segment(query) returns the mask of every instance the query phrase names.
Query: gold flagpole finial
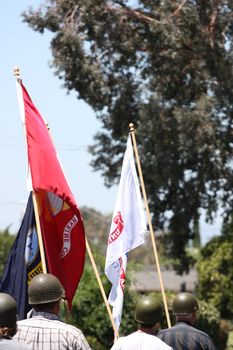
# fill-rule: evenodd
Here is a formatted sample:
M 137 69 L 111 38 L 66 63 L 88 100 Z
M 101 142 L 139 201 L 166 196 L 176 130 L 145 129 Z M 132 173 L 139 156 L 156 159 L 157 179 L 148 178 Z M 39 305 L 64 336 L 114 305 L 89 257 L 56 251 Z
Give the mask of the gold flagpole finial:
M 13 71 L 16 78 L 20 78 L 20 70 L 18 66 L 14 66 L 14 70 Z
M 133 132 L 134 130 L 134 124 L 133 123 L 129 123 L 130 132 Z

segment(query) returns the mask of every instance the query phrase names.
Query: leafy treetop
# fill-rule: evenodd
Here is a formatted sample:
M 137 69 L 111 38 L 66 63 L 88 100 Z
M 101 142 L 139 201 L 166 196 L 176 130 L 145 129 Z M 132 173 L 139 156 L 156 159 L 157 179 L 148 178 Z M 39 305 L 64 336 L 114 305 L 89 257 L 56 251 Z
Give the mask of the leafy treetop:
M 122 158 L 128 131 L 128 123 L 133 122 L 137 129 L 137 138 L 146 187 L 155 226 L 159 229 L 165 226 L 172 232 L 169 248 L 170 254 L 181 261 L 180 270 L 186 270 L 190 262 L 185 247 L 189 239 L 193 238 L 194 224 L 199 218 L 200 207 L 205 209 L 210 220 L 220 205 L 224 208 L 226 216 L 232 209 L 233 187 L 232 160 L 233 77 L 233 54 L 232 45 L 233 23 L 232 18 L 233 2 L 229 0 L 185 0 L 181 1 L 145 0 L 137 1 L 115 0 L 46 0 L 37 11 L 31 8 L 23 14 L 24 20 L 35 30 L 42 33 L 47 29 L 54 34 L 51 43 L 53 58 L 52 66 L 68 91 L 75 90 L 78 97 L 85 100 L 94 110 L 102 123 L 103 130 L 95 135 L 95 143 L 90 149 L 93 156 L 92 164 L 95 170 L 100 170 L 108 186 L 114 183 L 119 176 Z

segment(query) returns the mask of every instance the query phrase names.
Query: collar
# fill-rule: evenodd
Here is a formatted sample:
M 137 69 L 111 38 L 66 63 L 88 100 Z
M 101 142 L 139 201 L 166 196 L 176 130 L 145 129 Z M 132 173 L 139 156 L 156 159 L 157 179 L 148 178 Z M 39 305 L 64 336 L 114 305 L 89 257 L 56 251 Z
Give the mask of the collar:
M 40 312 L 42 311 L 37 312 L 34 310 L 33 310 L 30 316 L 30 317 L 34 318 L 35 317 L 41 317 L 51 320 L 57 320 L 61 321 L 60 317 L 57 315 L 51 313 L 45 312 Z
M 186 320 L 180 320 L 178 321 L 177 321 L 175 325 L 180 325 L 184 324 L 187 325 L 192 326 L 192 323 Z

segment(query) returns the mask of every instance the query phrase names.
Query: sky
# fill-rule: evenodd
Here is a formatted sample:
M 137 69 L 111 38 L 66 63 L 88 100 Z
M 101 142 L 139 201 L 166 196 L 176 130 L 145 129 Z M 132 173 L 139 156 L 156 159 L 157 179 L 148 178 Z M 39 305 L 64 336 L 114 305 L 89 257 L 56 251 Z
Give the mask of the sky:
M 22 80 L 35 105 L 40 112 L 43 118 L 50 126 L 52 137 L 66 176 L 79 207 L 84 206 L 92 207 L 104 213 L 110 213 L 113 209 L 116 193 L 116 186 L 108 190 L 104 185 L 104 181 L 100 173 L 94 172 L 90 166 L 91 157 L 87 151 L 87 146 L 93 143 L 93 136 L 101 127 L 92 110 L 86 103 L 77 99 L 74 92 L 68 95 L 66 90 L 62 86 L 62 81 L 57 78 L 49 65 L 51 61 L 51 53 L 49 49 L 51 34 L 40 35 L 23 23 L 20 14 L 30 6 L 36 8 L 40 1 L 25 0 L 15 1 L 10 0 L 3 2 L 0 15 L 0 40 L 1 44 L 0 73 L 1 108 L 0 151 L 1 166 L 0 197 L 0 230 L 11 224 L 10 231 L 15 232 L 18 228 L 24 211 L 28 196 L 26 180 L 27 161 L 23 130 L 20 118 L 16 92 L 15 79 L 13 69 L 15 65 L 19 66 Z
M 23 131 L 20 118 L 13 70 L 15 66 L 19 66 L 22 80 L 32 100 L 44 119 L 49 125 L 54 143 L 62 164 L 66 176 L 79 207 L 85 206 L 93 208 L 105 214 L 111 213 L 114 207 L 117 189 L 117 185 L 110 189 L 104 187 L 104 180 L 99 172 L 94 172 L 90 166 L 91 156 L 87 150 L 87 146 L 93 143 L 94 134 L 102 129 L 91 108 L 85 103 L 77 99 L 75 93 L 68 94 L 62 86 L 62 81 L 55 76 L 53 70 L 49 65 L 52 59 L 50 48 L 51 34 L 47 32 L 42 35 L 34 31 L 22 22 L 21 13 L 31 7 L 36 10 L 41 1 L 37 0 L 7 0 L 2 3 L 0 15 L 0 41 L 1 45 L 0 68 L 0 156 L 1 163 L 0 180 L 0 230 L 4 229 L 10 225 L 10 232 L 14 233 L 18 230 L 25 208 L 28 197 L 26 182 L 27 159 Z M 221 223 L 219 216 L 212 225 L 206 225 L 202 216 L 201 225 L 202 242 L 204 243 L 219 232 Z

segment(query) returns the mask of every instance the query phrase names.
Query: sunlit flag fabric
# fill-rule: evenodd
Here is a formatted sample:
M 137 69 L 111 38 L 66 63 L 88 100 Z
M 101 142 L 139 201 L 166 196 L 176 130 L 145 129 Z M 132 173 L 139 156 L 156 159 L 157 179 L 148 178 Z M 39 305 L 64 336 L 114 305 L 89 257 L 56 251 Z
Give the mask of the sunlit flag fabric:
M 8 257 L 0 283 L 0 291 L 7 293 L 14 297 L 17 302 L 18 312 L 19 319 L 24 319 L 31 307 L 28 304 L 27 286 L 31 279 L 37 274 L 42 272 L 42 267 L 39 248 L 38 239 L 33 206 L 32 195 L 30 195 L 22 223 Z
M 105 266 L 105 273 L 112 284 L 112 288 L 109 297 L 109 302 L 113 307 L 112 313 L 117 329 L 118 329 L 120 325 L 122 312 L 124 291 L 124 287 L 126 275 L 127 256 L 129 251 L 144 243 L 144 239 L 146 230 L 146 225 L 143 207 L 138 180 L 135 167 L 132 145 L 130 135 L 128 138 L 126 151 L 124 156 L 120 181 L 116 201 L 109 235 Z
M 17 80 L 17 90 L 20 112 L 25 132 L 28 160 L 28 184 L 29 190 L 35 192 L 39 210 L 39 218 L 45 251 L 48 272 L 57 276 L 62 284 L 65 290 L 69 308 L 72 306 L 72 300 L 83 272 L 85 256 L 85 235 L 83 221 L 78 207 L 64 174 L 57 154 L 46 125 L 39 112 L 34 105 L 28 93 L 20 80 Z

